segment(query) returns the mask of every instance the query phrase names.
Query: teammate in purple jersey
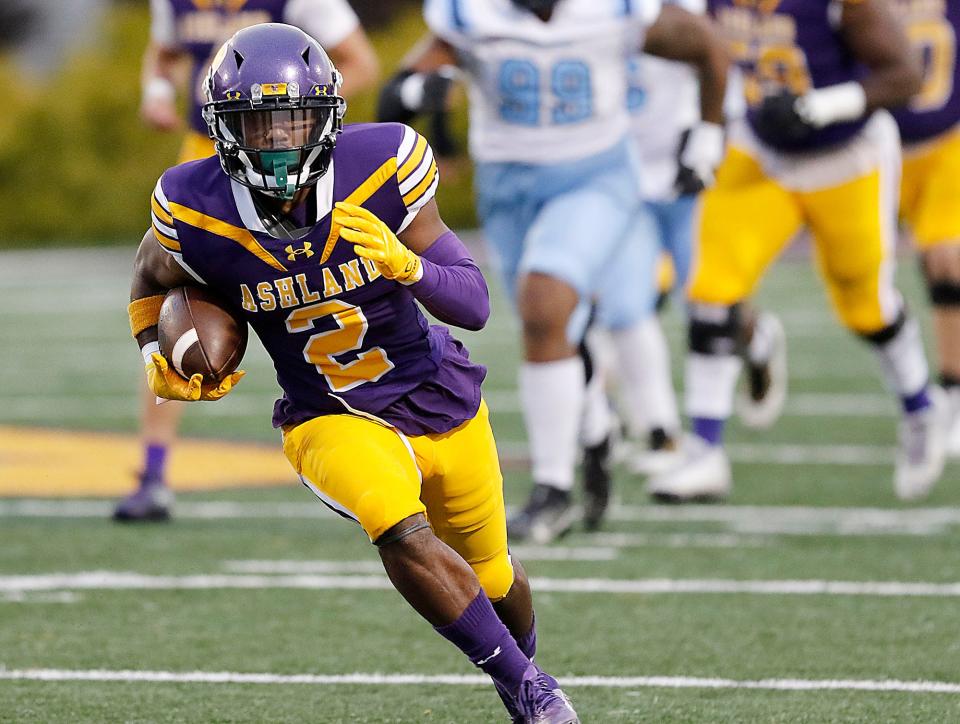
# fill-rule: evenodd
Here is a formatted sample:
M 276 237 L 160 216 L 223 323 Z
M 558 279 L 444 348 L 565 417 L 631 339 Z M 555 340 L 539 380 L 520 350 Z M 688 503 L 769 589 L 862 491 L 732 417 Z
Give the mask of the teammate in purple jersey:
M 140 111 L 145 123 L 159 131 L 179 130 L 183 126 L 176 103 L 178 71 L 185 62 L 189 67 L 189 79 L 186 88 L 188 126 L 177 163 L 213 156 L 215 151 L 202 116 L 202 80 L 216 51 L 228 37 L 241 28 L 264 22 L 278 21 L 294 25 L 317 36 L 330 51 L 334 61 L 350 75 L 349 94 L 361 90 L 377 80 L 378 59 L 347 0 L 151 0 L 151 37 L 143 59 L 143 94 Z M 121 521 L 163 520 L 169 517 L 173 495 L 166 483 L 166 464 L 183 409 L 178 402 L 157 406 L 145 387 L 141 396 L 141 435 L 143 440 L 144 458 L 137 489 L 118 504 L 113 517 Z
M 649 490 L 658 499 L 681 501 L 726 498 L 732 489 L 732 469 L 722 442 L 742 364 L 737 351 L 745 346 L 751 362 L 772 358 L 772 335 L 752 334 L 742 304 L 783 249 L 804 228 L 810 231 L 818 264 L 837 317 L 845 327 L 869 344 L 876 356 L 888 387 L 900 403 L 899 443 L 893 477 L 894 491 L 902 500 L 926 497 L 944 470 L 944 398 L 930 380 L 921 334 L 894 282 L 897 195 L 900 166 L 900 144 L 895 123 L 886 109 L 905 105 L 920 87 L 920 68 L 901 27 L 883 0 L 711 0 L 710 8 L 744 76 L 747 122 L 730 124 L 727 157 L 718 171 L 716 185 L 704 193 L 697 225 L 697 256 L 687 293 L 691 302 L 685 394 L 693 431 L 677 466 L 651 479 Z M 771 425 L 780 410 L 765 419 Z
M 215 400 L 230 392 L 244 373 L 236 372 L 218 385 L 181 377 L 157 349 L 159 306 L 167 289 L 186 284 L 203 284 L 236 304 L 271 354 L 284 395 L 274 409 L 274 424 L 282 428 L 284 452 L 306 486 L 334 511 L 359 523 L 378 550 L 388 576 L 409 604 L 491 678 L 513 721 L 570 724 L 580 721 L 556 681 L 533 663 L 536 635 L 530 588 L 521 565 L 508 555 L 501 472 L 480 385 L 486 372 L 443 327 L 430 327 L 417 303 L 443 321 L 472 330 L 484 326 L 490 309 L 485 280 L 465 247 L 442 221 L 433 197 L 438 184 L 437 166 L 426 139 L 402 124 L 341 125 L 345 104 L 338 92 L 341 78 L 319 44 L 297 28 L 268 23 L 237 32 L 216 57 L 207 80 L 204 111 L 218 157 L 177 166 L 161 176 L 152 199 L 152 228 L 140 244 L 131 293 L 130 326 L 143 352 L 148 384 L 156 396 L 187 401 Z
M 891 6 L 902 19 L 911 42 L 921 54 L 924 62 L 924 80 L 921 90 L 905 108 L 899 109 L 894 114 L 904 144 L 900 215 L 912 234 L 919 252 L 931 302 L 938 349 L 940 382 L 946 392 L 949 405 L 948 454 L 960 458 L 960 65 L 957 61 L 957 37 L 960 32 L 960 0 L 899 0 Z

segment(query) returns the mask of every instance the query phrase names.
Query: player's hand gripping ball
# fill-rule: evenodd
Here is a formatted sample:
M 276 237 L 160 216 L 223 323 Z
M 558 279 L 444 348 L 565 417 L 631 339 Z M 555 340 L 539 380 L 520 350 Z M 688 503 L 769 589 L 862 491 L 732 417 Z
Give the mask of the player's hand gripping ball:
M 245 350 L 248 336 L 246 322 L 224 301 L 204 288 L 189 286 L 170 290 L 162 304 L 158 326 L 160 353 L 154 353 L 146 364 L 148 383 L 155 395 L 167 399 L 190 401 L 219 399 L 231 391 L 245 373 L 237 369 Z
M 340 237 L 354 244 L 354 251 L 359 257 L 372 260 L 383 276 L 404 284 L 411 284 L 421 279 L 423 273 L 421 259 L 401 242 L 389 227 L 376 216 L 365 208 L 343 202 L 337 202 L 333 214 L 333 223 L 341 226 Z

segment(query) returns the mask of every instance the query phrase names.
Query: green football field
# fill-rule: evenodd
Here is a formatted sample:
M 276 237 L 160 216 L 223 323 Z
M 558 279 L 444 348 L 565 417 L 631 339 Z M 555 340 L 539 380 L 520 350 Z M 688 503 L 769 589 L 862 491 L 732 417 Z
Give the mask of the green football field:
M 790 339 L 791 393 L 785 418 L 762 435 L 731 426 L 736 485 L 733 499 L 725 506 L 657 507 L 647 503 L 640 479 L 617 475 L 617 506 L 601 533 L 575 532 L 554 546 L 515 548 L 533 578 L 540 633 L 539 661 L 564 682 L 584 722 L 960 722 L 960 465 L 953 464 L 930 499 L 916 506 L 898 503 L 891 486 L 896 407 L 883 392 L 870 351 L 838 329 L 807 262 L 783 262 L 767 279 L 759 300 L 782 315 Z M 179 495 L 176 520 L 166 525 L 121 527 L 108 521 L 111 499 L 0 498 L 0 721 L 75 722 L 493 722 L 505 720 L 493 688 L 391 590 L 362 531 L 325 510 L 305 489 L 292 485 Z M 130 250 L 0 253 L 0 436 L 15 426 L 126 432 L 135 430 L 140 360 L 125 327 Z M 464 335 L 475 357 L 490 366 L 486 392 L 506 469 L 507 498 L 517 504 L 526 494 L 523 433 L 515 387 L 518 331 L 502 298 L 497 298 L 491 324 L 481 333 Z M 196 406 L 185 422 L 186 435 L 275 444 L 268 420 L 276 386 L 264 352 L 254 344 L 243 363 L 249 374 L 237 391 L 221 402 Z M 914 264 L 903 263 L 899 277 L 915 311 L 926 312 Z M 682 346 L 682 323 L 675 304 L 665 320 L 676 348 Z M 18 452 L 0 452 L 0 478 Z

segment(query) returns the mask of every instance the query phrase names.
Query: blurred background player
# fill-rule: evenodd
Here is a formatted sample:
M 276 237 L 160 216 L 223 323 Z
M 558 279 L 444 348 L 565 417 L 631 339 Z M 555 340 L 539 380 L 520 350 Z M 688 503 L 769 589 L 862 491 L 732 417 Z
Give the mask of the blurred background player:
M 924 67 L 923 87 L 906 107 L 894 111 L 904 148 L 900 211 L 916 242 L 933 309 L 933 318 L 939 354 L 940 383 L 946 391 L 950 414 L 947 445 L 949 455 L 960 457 L 960 124 L 960 65 L 957 61 L 957 38 L 960 33 L 960 0 L 898 0 L 891 6 L 905 23 L 908 38 L 922 55 Z
M 720 123 L 727 63 L 725 53 L 706 21 L 671 5 L 662 8 L 657 0 L 605 4 L 584 0 L 427 0 L 424 15 L 433 33 L 387 90 L 397 98 L 393 105 L 416 112 L 427 80 L 446 66 L 459 65 L 470 79 L 470 152 L 476 163 L 475 181 L 484 236 L 495 248 L 507 290 L 515 300 L 523 327 L 524 361 L 519 374 L 520 397 L 529 441 L 534 485 L 523 509 L 509 521 L 511 537 L 546 542 L 568 531 L 575 518 L 572 496 L 586 386 L 586 368 L 578 352 L 592 299 L 599 293 L 619 255 L 640 202 L 637 162 L 628 133 L 626 61 L 641 50 L 697 64 L 701 72 L 705 119 Z M 601 451 L 609 448 L 600 441 L 584 440 Z M 604 492 L 609 482 L 591 488 Z
M 718 173 L 716 186 L 705 193 L 698 231 L 697 257 L 689 290 L 691 313 L 686 381 L 687 408 L 694 430 L 678 466 L 650 480 L 650 492 L 656 497 L 678 501 L 725 497 L 731 489 L 730 463 L 722 444 L 724 425 L 732 410 L 734 390 L 741 366 L 738 352 L 744 333 L 739 304 L 753 291 L 767 267 L 804 225 L 811 230 L 818 261 L 841 323 L 874 347 L 889 385 L 901 401 L 903 411 L 894 483 L 900 498 L 923 497 L 941 474 L 944 460 L 943 407 L 931 387 L 920 332 L 893 283 L 900 149 L 895 122 L 882 108 L 904 106 L 920 87 L 920 71 L 903 31 L 885 3 L 878 0 L 784 0 L 780 2 L 711 0 L 710 5 L 746 78 L 747 122 L 732 125 L 727 158 Z
M 204 115 L 216 144 L 217 157 L 175 167 L 162 174 L 152 198 L 153 226 L 139 247 L 131 292 L 130 325 L 143 353 L 149 386 L 156 395 L 179 400 L 214 400 L 228 393 L 243 373 L 234 373 L 219 386 L 180 376 L 158 350 L 159 306 L 167 289 L 198 281 L 240 307 L 273 361 L 283 396 L 274 406 L 273 425 L 283 431 L 283 450 L 305 486 L 338 514 L 359 523 L 377 549 L 387 576 L 412 608 L 492 679 L 513 721 L 546 724 L 578 724 L 578 716 L 555 680 L 533 663 L 537 640 L 530 587 L 521 567 L 508 554 L 501 472 L 481 388 L 486 372 L 444 326 L 429 325 L 419 305 L 448 324 L 479 331 L 489 316 L 489 295 L 483 275 L 458 237 L 443 223 L 434 196 L 440 181 L 432 151 L 423 136 L 402 124 L 341 124 L 346 104 L 338 92 L 341 77 L 319 44 L 297 28 L 272 22 L 240 30 L 216 55 L 207 80 Z
M 160 131 L 179 131 L 184 125 L 177 107 L 177 88 L 184 88 L 187 111 L 187 129 L 177 163 L 182 163 L 211 156 L 215 151 L 202 116 L 202 81 L 216 51 L 235 31 L 262 22 L 282 22 L 302 28 L 329 49 L 331 57 L 348 79 L 343 92 L 346 97 L 373 85 L 379 74 L 378 59 L 347 0 L 150 0 L 151 22 L 150 40 L 143 58 L 141 116 L 148 125 Z M 165 469 L 170 448 L 174 442 L 183 407 L 175 402 L 156 405 L 155 397 L 144 388 L 141 397 L 141 431 L 144 459 L 137 490 L 118 504 L 113 515 L 118 521 L 163 520 L 169 516 L 173 494 L 166 484 Z
M 672 378 L 669 349 L 656 312 L 672 288 L 685 286 L 691 261 L 693 212 L 698 194 L 711 182 L 724 153 L 724 131 L 720 124 L 700 121 L 699 87 L 696 73 L 690 65 L 643 54 L 631 59 L 628 101 L 641 167 L 641 192 L 646 211 L 638 217 L 631 232 L 638 238 L 623 255 L 601 291 L 597 312 L 597 337 L 612 348 L 600 354 L 623 397 L 619 410 L 625 415 L 630 443 L 625 463 L 633 473 L 648 474 L 665 469 L 676 456 L 681 428 Z M 705 13 L 705 0 L 685 0 L 676 4 L 699 15 Z M 656 287 L 635 282 L 649 275 L 656 276 Z

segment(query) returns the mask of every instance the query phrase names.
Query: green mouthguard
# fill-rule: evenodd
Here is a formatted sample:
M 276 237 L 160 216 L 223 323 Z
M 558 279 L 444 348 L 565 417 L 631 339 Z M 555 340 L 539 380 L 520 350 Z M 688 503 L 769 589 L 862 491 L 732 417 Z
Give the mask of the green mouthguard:
M 266 167 L 272 166 L 274 176 L 276 180 L 278 187 L 285 188 L 282 194 L 283 198 L 288 199 L 292 199 L 296 191 L 296 186 L 289 180 L 289 168 L 296 165 L 299 159 L 299 153 L 295 151 L 284 151 L 280 152 L 262 152 L 262 159 Z

